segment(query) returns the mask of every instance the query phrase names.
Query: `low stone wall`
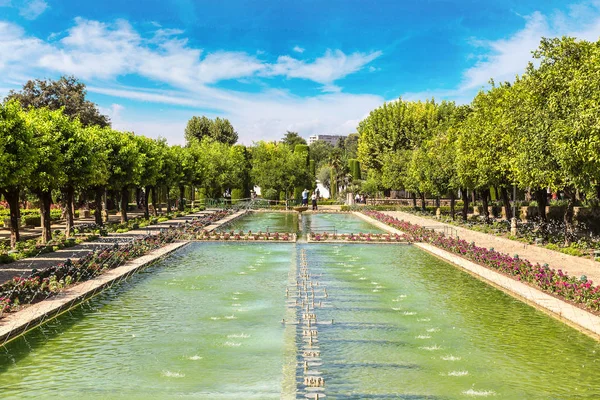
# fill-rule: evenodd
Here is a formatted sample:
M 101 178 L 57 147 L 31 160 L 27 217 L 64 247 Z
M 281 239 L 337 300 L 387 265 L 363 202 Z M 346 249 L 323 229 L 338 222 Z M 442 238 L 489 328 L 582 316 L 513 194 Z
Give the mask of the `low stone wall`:
M 222 226 L 232 222 L 248 213 L 248 211 L 244 210 L 242 210 L 228 216 L 204 228 L 205 231 L 210 232 Z
M 9 314 L 0 320 L 0 343 L 4 344 L 10 340 L 39 326 L 51 319 L 67 311 L 71 308 L 98 294 L 104 289 L 115 284 L 136 272 L 163 258 L 174 251 L 180 249 L 190 242 L 176 242 L 152 251 L 145 255 L 107 272 L 91 280 L 80 283 L 56 295 L 51 298 L 29 306 L 20 311 Z

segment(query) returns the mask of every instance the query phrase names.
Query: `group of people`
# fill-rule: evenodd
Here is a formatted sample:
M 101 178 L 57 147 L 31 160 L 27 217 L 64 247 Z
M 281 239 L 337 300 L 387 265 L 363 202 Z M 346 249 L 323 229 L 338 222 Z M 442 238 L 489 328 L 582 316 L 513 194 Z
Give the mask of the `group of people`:
M 356 193 L 355 198 L 355 203 L 364 204 L 366 204 L 366 198 L 364 194 L 362 194 Z
M 310 194 L 312 205 L 312 210 L 317 210 L 317 202 L 319 195 L 319 193 L 318 188 L 317 190 L 312 192 L 312 194 Z M 308 206 L 308 202 L 309 192 L 306 188 L 302 193 L 302 206 Z

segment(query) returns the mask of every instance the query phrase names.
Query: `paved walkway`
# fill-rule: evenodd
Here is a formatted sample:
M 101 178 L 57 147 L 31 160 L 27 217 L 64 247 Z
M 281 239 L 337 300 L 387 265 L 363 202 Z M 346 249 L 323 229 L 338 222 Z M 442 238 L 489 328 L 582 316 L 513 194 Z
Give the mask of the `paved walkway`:
M 105 237 L 101 237 L 95 241 L 82 243 L 72 247 L 59 250 L 55 252 L 42 254 L 37 257 L 27 258 L 8 264 L 0 264 L 0 284 L 17 276 L 24 276 L 30 273 L 32 269 L 43 269 L 55 265 L 68 259 L 76 260 L 91 252 L 101 249 L 114 246 L 117 243 L 126 243 L 140 237 L 146 236 L 150 234 L 157 234 L 162 229 L 184 223 L 202 215 L 215 212 L 208 210 L 179 217 L 140 229 L 136 230 L 132 230 L 125 233 L 110 233 Z
M 20 227 L 19 231 L 21 240 L 33 239 L 41 236 L 42 231 L 41 227 L 28 228 L 24 227 Z M 74 218 L 74 226 L 91 224 L 95 223 L 95 218 L 93 216 L 86 218 Z M 58 220 L 56 221 L 52 221 L 51 226 L 51 231 L 58 230 L 64 231 L 66 227 L 66 220 Z M 10 240 L 10 229 L 7 227 L 0 227 L 0 240 Z M 145 215 L 143 210 L 134 210 L 132 211 L 128 211 L 128 218 L 131 219 Z M 108 220 L 112 223 L 120 223 L 120 215 L 110 214 Z
M 442 230 L 445 228 L 450 229 L 454 229 L 457 235 L 468 242 L 475 242 L 479 247 L 493 248 L 497 251 L 511 255 L 518 254 L 520 258 L 528 260 L 533 263 L 538 263 L 542 265 L 546 262 L 551 268 L 560 269 L 572 276 L 578 276 L 585 275 L 596 283 L 600 283 L 600 263 L 589 259 L 568 255 L 534 245 L 530 245 L 520 242 L 447 224 L 432 219 L 420 217 L 412 214 L 399 211 L 388 211 L 384 213 L 399 219 L 415 224 Z

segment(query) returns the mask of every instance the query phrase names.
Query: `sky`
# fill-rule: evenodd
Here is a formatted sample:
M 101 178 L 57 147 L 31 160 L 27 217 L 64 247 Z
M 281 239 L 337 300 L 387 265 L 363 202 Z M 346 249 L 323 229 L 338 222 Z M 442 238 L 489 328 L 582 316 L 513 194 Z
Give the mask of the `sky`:
M 461 104 L 469 103 L 478 91 L 487 88 L 490 80 L 510 81 L 523 72 L 541 38 L 567 35 L 596 42 L 600 35 L 600 1 L 536 0 L 229 0 L 170 0 L 0 0 L 0 95 L 3 99 L 10 89 L 19 89 L 29 79 L 56 79 L 63 75 L 73 75 L 87 85 L 89 99 L 111 118 L 113 127 L 152 137 L 164 137 L 172 144 L 183 144 L 185 124 L 193 115 L 229 118 L 243 143 L 279 139 L 288 131 L 294 131 L 306 138 L 313 134 L 345 134 L 356 132 L 356 127 L 374 108 L 400 97 L 409 100 L 453 100 Z

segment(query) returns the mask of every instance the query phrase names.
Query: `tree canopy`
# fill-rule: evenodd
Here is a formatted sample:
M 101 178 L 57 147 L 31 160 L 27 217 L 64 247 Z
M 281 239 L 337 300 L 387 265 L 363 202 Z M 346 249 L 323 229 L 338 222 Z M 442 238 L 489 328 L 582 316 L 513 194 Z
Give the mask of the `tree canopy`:
M 58 80 L 29 80 L 20 91 L 11 90 L 5 100 L 6 101 L 13 99 L 16 100 L 26 109 L 30 107 L 37 108 L 48 108 L 51 110 L 57 110 L 63 108 L 64 114 L 72 118 L 78 118 L 84 127 L 95 125 L 105 127 L 110 125 L 110 120 L 107 116 L 100 113 L 96 104 L 86 99 L 87 92 L 85 84 L 79 81 L 74 76 L 63 76 Z
M 300 136 L 297 132 L 287 131 L 282 141 L 282 142 L 290 147 L 290 149 L 294 150 L 296 146 L 296 145 L 300 144 L 301 145 L 306 145 L 307 143 L 305 139 Z
M 230 145 L 237 143 L 238 135 L 229 120 L 217 117 L 213 121 L 205 116 L 200 117 L 194 116 L 188 121 L 185 131 L 185 139 L 189 146 L 193 142 L 200 142 L 205 138 L 211 138 L 216 141 Z

